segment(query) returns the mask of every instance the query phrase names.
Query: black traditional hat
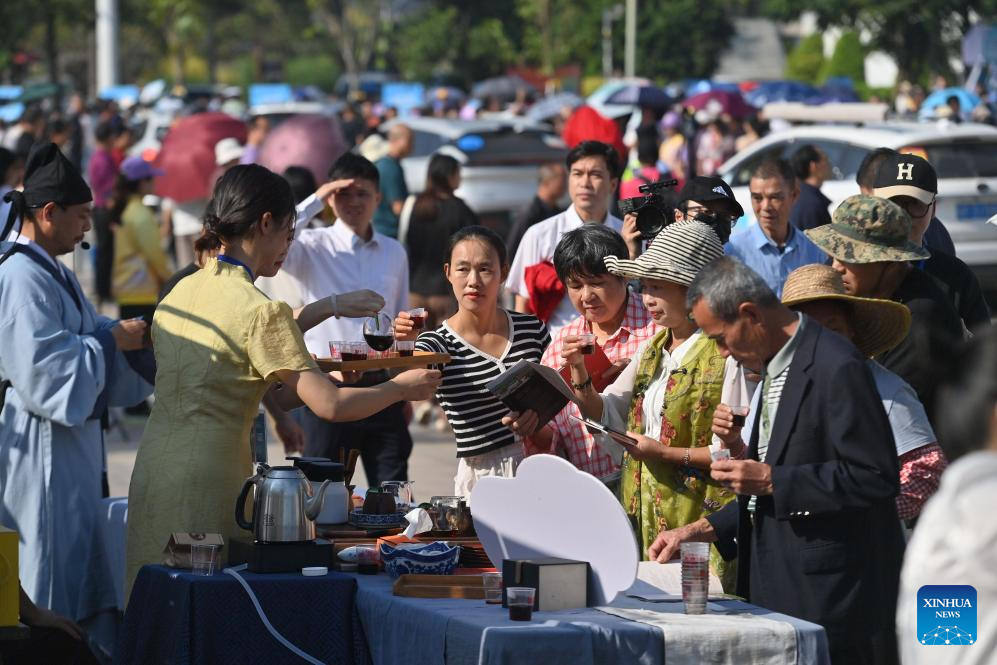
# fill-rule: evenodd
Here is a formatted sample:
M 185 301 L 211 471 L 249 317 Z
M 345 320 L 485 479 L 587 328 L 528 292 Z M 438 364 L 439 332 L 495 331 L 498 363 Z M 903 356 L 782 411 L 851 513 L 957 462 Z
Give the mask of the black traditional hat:
M 29 152 L 25 166 L 23 191 L 12 190 L 4 196 L 4 200 L 13 204 L 0 232 L 0 242 L 6 241 L 19 217 L 23 220 L 28 209 L 41 207 L 51 202 L 64 206 L 76 205 L 89 202 L 93 199 L 91 190 L 72 163 L 65 157 L 54 143 L 36 143 Z

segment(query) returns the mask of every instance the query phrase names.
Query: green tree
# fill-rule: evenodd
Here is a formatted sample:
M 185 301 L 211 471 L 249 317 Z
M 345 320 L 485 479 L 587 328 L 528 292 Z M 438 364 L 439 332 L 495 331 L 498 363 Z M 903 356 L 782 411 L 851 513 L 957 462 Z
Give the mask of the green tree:
M 45 77 L 52 83 L 61 83 L 60 53 L 62 45 L 59 38 L 60 27 L 67 27 L 82 22 L 93 21 L 93 3 L 85 0 L 37 0 L 33 2 L 0 2 L 0 23 L 7 38 L 0 42 L 0 72 L 10 65 L 12 55 L 21 49 L 43 53 Z
M 858 33 L 854 31 L 847 31 L 842 34 L 837 43 L 831 58 L 827 60 L 821 70 L 820 83 L 831 77 L 846 77 L 850 79 L 856 84 L 861 84 L 865 82 L 864 63 L 866 52 L 860 40 Z
M 485 3 L 474 0 L 433 0 L 398 21 L 398 29 L 394 31 L 388 47 L 393 55 L 393 64 L 403 74 L 416 79 L 425 80 L 441 74 L 453 75 L 466 89 L 477 80 L 502 73 L 507 66 L 523 61 L 518 52 L 522 40 L 523 26 L 515 10 L 515 0 L 495 0 Z
M 401 23 L 393 49 L 395 55 L 397 69 L 404 79 L 427 81 L 439 72 L 450 73 L 458 69 L 457 62 L 458 47 L 452 36 L 456 32 L 457 18 L 457 10 L 453 7 L 429 7 L 424 12 Z
M 654 7 L 644 4 L 638 17 L 637 56 L 637 74 L 663 80 L 710 77 L 716 69 L 721 55 L 728 45 L 734 29 L 728 9 L 723 3 L 694 0 L 672 0 Z
M 135 0 L 138 12 L 144 7 L 145 21 L 150 35 L 155 35 L 169 61 L 169 76 L 175 83 L 185 83 L 187 79 L 187 69 L 186 62 L 188 53 L 196 44 L 203 33 L 203 25 L 200 14 L 201 6 L 197 0 Z
M 224 0 L 240 5 L 237 10 L 223 12 L 215 9 L 215 21 L 216 57 L 219 62 L 240 62 L 240 66 L 227 72 L 232 78 L 229 82 L 244 81 L 248 74 L 251 81 L 262 81 L 267 62 L 285 62 L 285 75 L 294 55 L 327 56 L 335 57 L 334 48 L 324 29 L 312 20 L 312 13 L 307 0 Z
M 331 37 L 344 72 L 351 78 L 353 87 L 358 86 L 360 73 L 369 69 L 382 30 L 385 24 L 384 11 L 387 3 L 380 0 L 309 0 L 309 4 L 320 23 L 324 25 Z
M 285 72 L 285 77 L 288 83 L 299 86 L 313 85 L 326 90 L 331 90 L 341 72 L 337 63 L 331 55 L 319 54 L 321 55 L 304 55 L 293 57 L 287 60 L 284 68 Z
M 815 33 L 801 40 L 788 55 L 786 65 L 786 78 L 816 84 L 825 65 L 825 60 L 823 52 L 823 37 L 821 33 Z
M 726 2 L 700 2 L 696 0 L 671 0 L 666 3 L 638 2 L 636 74 L 660 80 L 671 80 L 712 75 L 733 31 Z M 523 35 L 521 57 L 526 63 L 538 65 L 546 72 L 567 64 L 580 64 L 585 75 L 601 74 L 602 41 L 601 20 L 603 11 L 617 4 L 620 0 L 518 0 L 516 8 L 520 17 Z M 613 46 L 617 63 L 621 62 L 624 45 L 624 22 L 614 23 Z
M 501 75 L 507 63 L 516 62 L 516 50 L 505 30 L 503 22 L 496 18 L 487 18 L 469 28 L 466 46 L 469 67 L 476 78 Z
M 798 16 L 804 11 L 815 11 L 821 30 L 831 26 L 850 27 L 869 34 L 871 38 L 867 46 L 873 50 L 880 50 L 890 55 L 897 61 L 900 79 L 923 80 L 933 73 L 951 74 L 950 58 L 958 54 L 962 38 L 973 24 L 993 22 L 997 17 L 997 0 L 869 0 L 812 0 L 804 4 L 793 0 L 764 0 L 759 4 L 767 15 L 781 19 L 790 19 Z
M 587 73 L 598 74 L 601 70 L 601 12 L 615 2 L 608 0 L 517 0 L 516 9 L 522 24 L 523 34 L 520 54 L 524 62 L 539 65 L 544 74 L 551 75 L 556 68 L 570 64 L 579 64 Z

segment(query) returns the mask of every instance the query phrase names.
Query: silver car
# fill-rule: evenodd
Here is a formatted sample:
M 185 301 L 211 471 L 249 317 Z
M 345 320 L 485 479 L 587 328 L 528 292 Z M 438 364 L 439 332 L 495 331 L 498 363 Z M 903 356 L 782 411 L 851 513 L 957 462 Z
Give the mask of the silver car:
M 733 157 L 720 167 L 719 174 L 731 185 L 737 199 L 749 214 L 751 210 L 748 182 L 755 167 L 766 157 L 773 155 L 788 157 L 800 146 L 811 143 L 826 152 L 832 167 L 832 178 L 822 185 L 822 191 L 831 201 L 831 211 L 848 196 L 858 193 L 855 177 L 864 156 L 878 146 L 923 155 L 936 168 L 939 189 L 937 215 L 951 234 L 958 256 L 974 269 L 991 299 L 997 289 L 997 227 L 986 223 L 997 211 L 997 127 L 977 124 L 930 124 L 905 122 L 861 126 L 819 125 L 792 128 L 772 134 L 758 141 Z
M 531 203 L 537 187 L 537 171 L 540 165 L 551 162 L 563 162 L 568 150 L 563 141 L 546 127 L 515 120 L 461 120 L 417 117 L 389 121 L 380 127 L 383 132 L 395 123 L 404 123 L 413 130 L 413 152 L 401 162 L 410 194 L 424 190 L 429 159 L 436 152 L 450 154 L 461 163 L 461 186 L 456 192 L 480 218 L 482 223 L 505 236 L 517 212 Z

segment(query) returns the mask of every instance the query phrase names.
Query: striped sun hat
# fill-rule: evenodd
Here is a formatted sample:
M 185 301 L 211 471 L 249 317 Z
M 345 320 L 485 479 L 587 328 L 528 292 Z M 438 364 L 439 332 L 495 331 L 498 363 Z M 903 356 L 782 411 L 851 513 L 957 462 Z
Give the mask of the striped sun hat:
M 604 260 L 607 270 L 612 274 L 631 279 L 647 278 L 663 280 L 685 286 L 689 286 L 701 269 L 714 260 L 724 255 L 723 247 L 713 230 L 706 224 L 694 220 L 669 224 L 656 236 L 646 251 L 635 260 L 621 260 L 614 256 L 606 256 Z

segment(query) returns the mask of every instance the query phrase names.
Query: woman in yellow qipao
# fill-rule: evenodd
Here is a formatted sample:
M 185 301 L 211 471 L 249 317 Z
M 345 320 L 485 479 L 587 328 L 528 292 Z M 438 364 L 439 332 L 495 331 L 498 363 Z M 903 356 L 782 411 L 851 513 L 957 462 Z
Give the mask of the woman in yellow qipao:
M 160 304 L 153 319 L 152 338 L 157 364 L 155 401 L 138 453 L 130 485 L 126 577 L 129 590 L 141 565 L 159 563 L 171 532 L 221 533 L 227 541 L 240 532 L 235 520 L 235 502 L 244 479 L 253 472 L 248 435 L 262 397 L 270 388 L 283 409 L 305 404 L 321 417 L 342 422 L 370 416 L 397 401 L 427 399 L 435 393 L 441 373 L 434 370 L 410 370 L 380 385 L 366 388 L 339 388 L 320 370 L 305 347 L 302 334 L 287 303 L 271 301 L 253 285 L 255 277 L 276 275 L 294 237 L 295 204 L 286 180 L 256 164 L 232 168 L 219 180 L 207 209 L 198 251 L 221 250 L 217 258 L 208 259 L 200 270 L 181 280 Z

